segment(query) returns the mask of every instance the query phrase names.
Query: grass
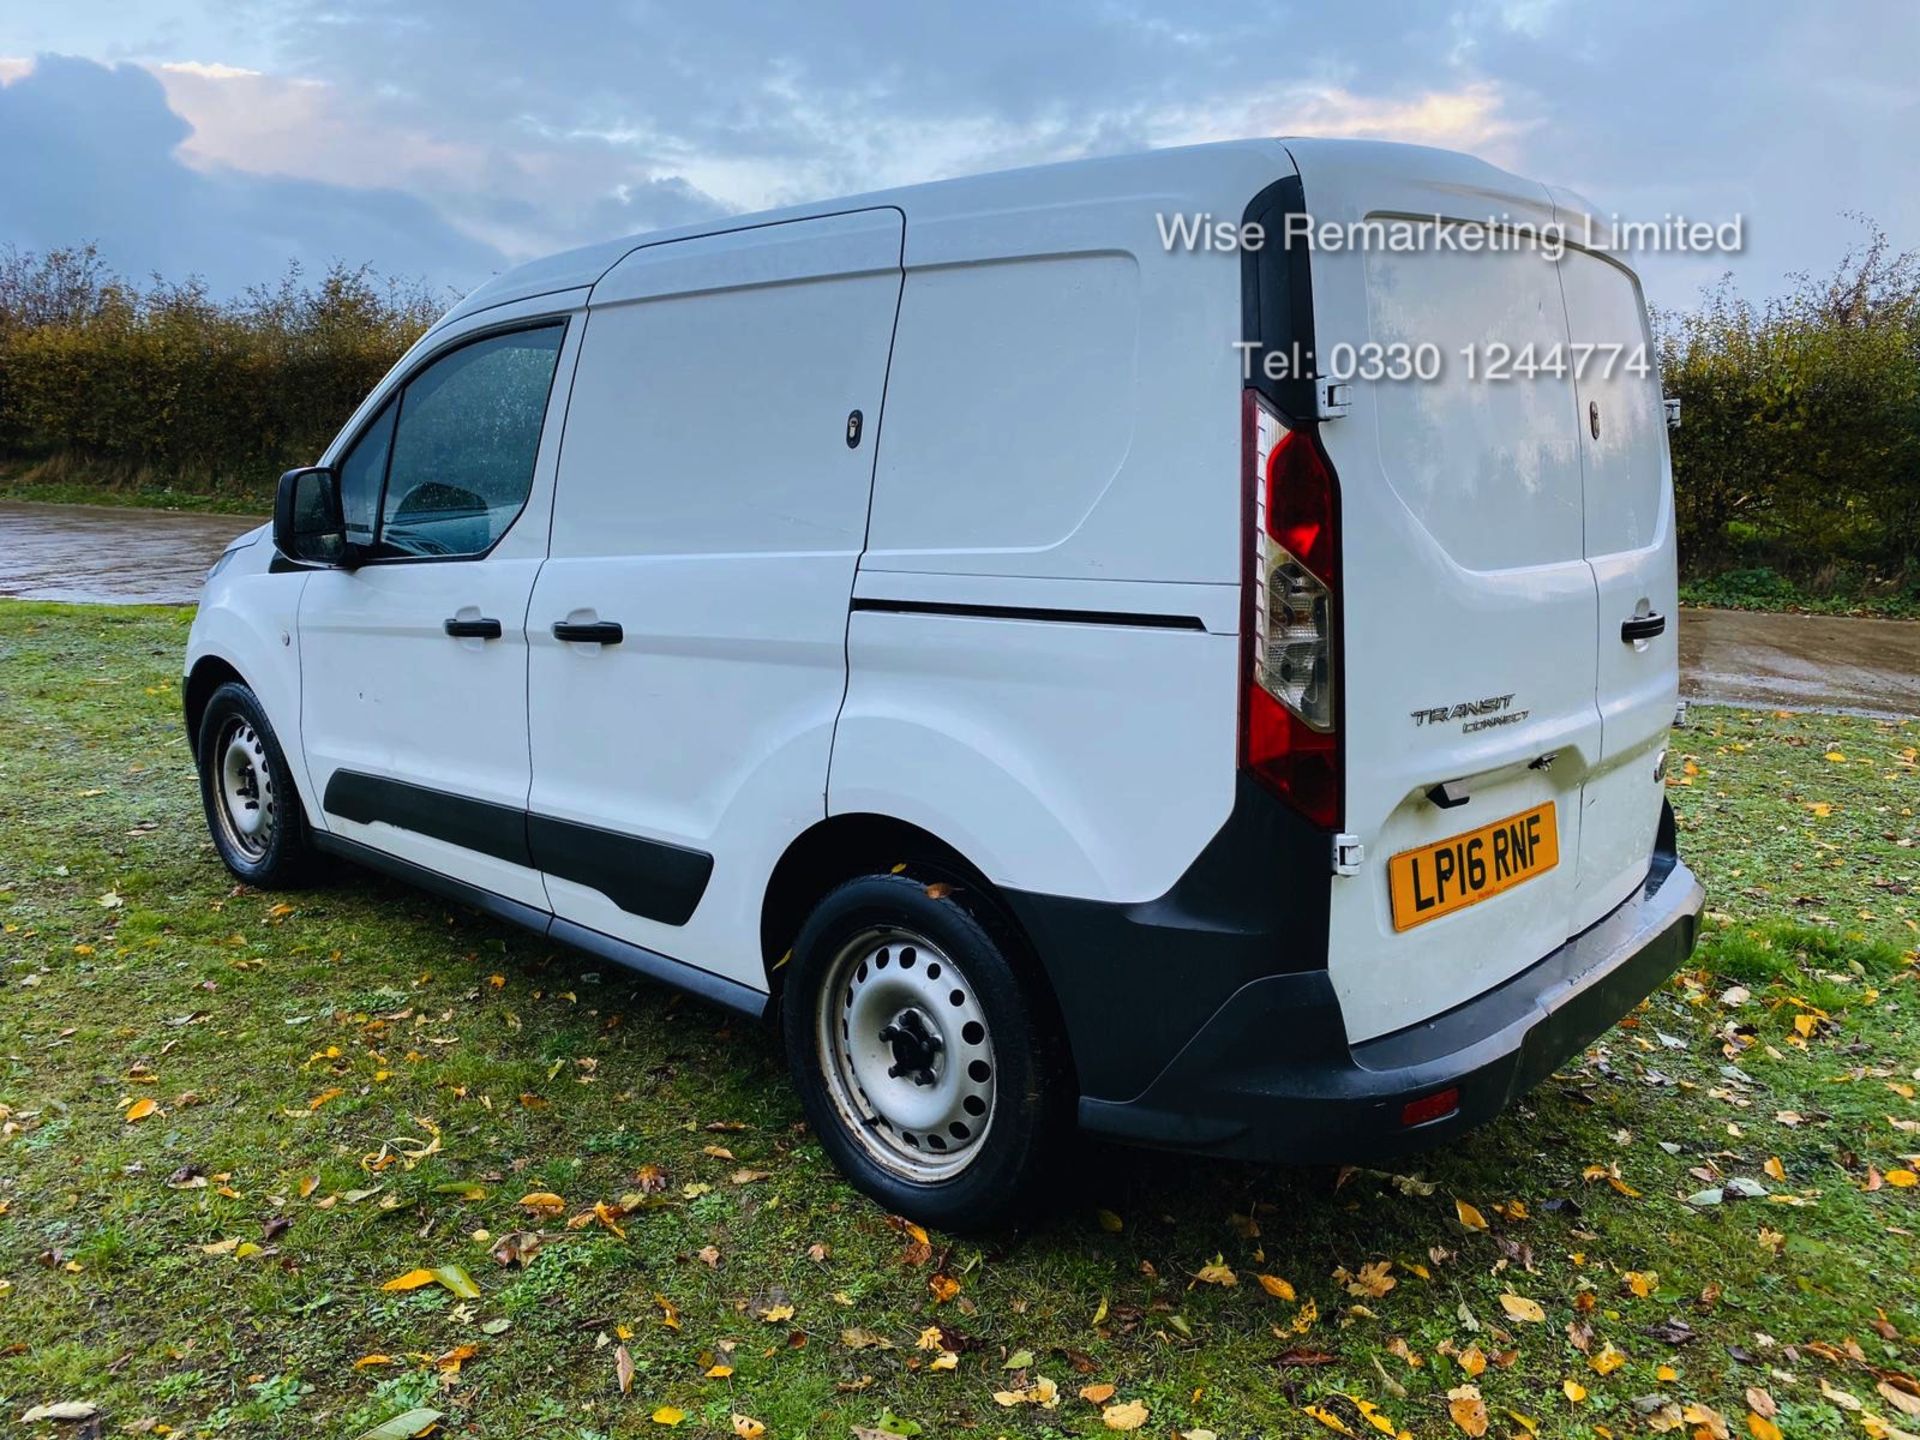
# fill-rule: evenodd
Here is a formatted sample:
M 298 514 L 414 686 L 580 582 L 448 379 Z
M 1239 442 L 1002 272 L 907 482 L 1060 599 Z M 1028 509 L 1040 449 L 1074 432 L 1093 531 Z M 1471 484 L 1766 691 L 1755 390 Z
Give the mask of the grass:
M 1458 1434 L 1447 1392 L 1477 1384 L 1496 1436 L 1640 1434 L 1698 1403 L 1743 1431 L 1750 1387 L 1764 1388 L 1794 1439 L 1864 1434 L 1862 1414 L 1913 1427 L 1875 1384 L 1915 1369 L 1920 1340 L 1920 1191 L 1885 1179 L 1913 1167 L 1920 1058 L 1920 846 L 1913 724 L 1696 709 L 1676 741 L 1673 792 L 1688 856 L 1710 885 L 1714 922 L 1694 966 L 1495 1125 L 1388 1172 L 1256 1168 L 1089 1147 L 1062 1210 L 1027 1234 L 918 1240 L 838 1180 L 809 1134 L 767 1034 L 404 888 L 353 872 L 304 893 L 266 896 L 233 886 L 205 840 L 178 716 L 185 611 L 0 604 L 0 1106 L 0 1414 L 65 1400 L 99 1404 L 108 1434 L 149 1420 L 182 1435 L 348 1436 L 417 1406 L 443 1412 L 445 1433 L 508 1438 L 724 1435 L 746 1414 L 779 1440 L 877 1427 L 934 1435 L 1105 1435 L 1096 1384 L 1149 1412 L 1143 1434 L 1325 1435 L 1308 1405 L 1364 1435 L 1356 1395 L 1417 1436 Z M 449 1264 L 469 1271 L 480 1298 L 383 1282 Z M 1683 1198 L 1730 1176 L 1760 1181 L 1772 1195 L 1695 1208 Z M 526 1268 L 497 1264 L 493 1247 L 514 1231 L 538 1231 L 544 1244 Z M 1059 1387 L 1057 1406 L 995 1402 L 1044 1379 Z M 533 1218 L 515 1202 L 539 1190 L 564 1198 L 559 1216 Z M 1537 1302 L 1543 1321 L 1509 1318 L 1502 1295 Z M 631 1215 L 592 1210 L 646 1192 Z

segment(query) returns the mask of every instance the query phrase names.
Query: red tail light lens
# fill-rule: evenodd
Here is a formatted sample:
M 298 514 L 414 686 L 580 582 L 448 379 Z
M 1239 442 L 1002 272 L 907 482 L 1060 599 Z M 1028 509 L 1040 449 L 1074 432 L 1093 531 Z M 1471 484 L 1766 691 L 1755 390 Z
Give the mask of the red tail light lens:
M 1453 1114 L 1459 1109 L 1460 1093 L 1458 1087 L 1451 1087 L 1442 1091 L 1405 1103 L 1401 1113 L 1401 1127 L 1409 1128 L 1428 1123 Z
M 1337 483 L 1332 469 L 1311 427 L 1290 429 L 1256 391 L 1247 390 L 1243 430 L 1251 511 L 1247 578 L 1249 617 L 1242 762 L 1276 793 L 1315 823 L 1332 830 L 1340 824 L 1342 754 L 1338 735 L 1335 679 L 1338 548 Z

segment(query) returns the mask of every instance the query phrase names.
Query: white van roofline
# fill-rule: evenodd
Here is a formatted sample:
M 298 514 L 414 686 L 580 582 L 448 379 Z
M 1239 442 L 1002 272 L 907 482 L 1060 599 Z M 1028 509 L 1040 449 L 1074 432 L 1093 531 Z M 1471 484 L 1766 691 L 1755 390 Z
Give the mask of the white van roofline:
M 958 219 L 1029 206 L 1041 197 L 1053 204 L 1096 202 L 1138 193 L 1176 179 L 1188 191 L 1211 170 L 1240 170 L 1250 158 L 1273 166 L 1273 179 L 1295 172 L 1297 152 L 1340 152 L 1347 161 L 1363 160 L 1369 151 L 1393 151 L 1391 163 L 1404 168 L 1413 154 L 1420 154 L 1420 169 L 1442 187 L 1496 202 L 1512 199 L 1532 200 L 1571 228 L 1593 213 L 1593 207 L 1573 192 L 1519 176 L 1470 155 L 1433 147 L 1369 140 L 1274 137 L 1215 142 L 1150 151 L 1080 159 L 951 178 L 712 219 L 591 244 L 522 263 L 486 281 L 451 308 L 440 324 L 501 305 L 592 286 L 634 249 L 666 242 L 862 209 L 895 205 L 916 221 Z
M 1250 154 L 1275 164 L 1277 177 L 1294 169 L 1284 140 L 1249 139 L 1054 163 L 952 178 L 716 218 L 600 242 L 523 263 L 483 283 L 449 311 L 443 322 L 485 309 L 546 294 L 592 286 L 626 255 L 641 247 L 765 225 L 886 206 L 909 210 L 914 219 L 987 214 L 1012 204 L 1030 203 L 1039 191 L 1055 201 L 1097 200 L 1138 191 L 1142 183 L 1173 174 L 1189 180 L 1193 171 L 1243 163 Z

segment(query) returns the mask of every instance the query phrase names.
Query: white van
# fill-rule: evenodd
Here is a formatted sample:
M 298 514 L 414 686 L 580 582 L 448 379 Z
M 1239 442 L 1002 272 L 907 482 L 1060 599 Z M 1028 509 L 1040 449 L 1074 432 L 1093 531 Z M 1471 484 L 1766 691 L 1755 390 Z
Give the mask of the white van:
M 948 1226 L 987 1226 L 1028 1201 L 1073 1128 L 1154 1146 L 1289 1160 L 1356 1159 L 1434 1143 L 1493 1116 L 1651 992 L 1692 949 L 1704 892 L 1677 855 L 1662 777 L 1676 699 L 1674 526 L 1663 410 L 1638 281 L 1616 257 L 1528 243 L 1585 227 L 1582 201 L 1453 153 L 1370 143 L 1257 140 L 951 181 L 631 239 L 521 266 L 457 304 L 370 395 L 315 467 L 284 476 L 274 526 L 238 541 L 211 572 L 187 656 L 185 702 L 215 844 L 233 874 L 262 887 L 294 883 L 317 851 L 364 862 L 750 1015 L 777 1014 L 811 1126 L 854 1183 L 895 1211 Z M 1369 245 L 1365 227 L 1392 219 L 1425 242 Z M 1333 236 L 1305 245 L 1292 215 Z

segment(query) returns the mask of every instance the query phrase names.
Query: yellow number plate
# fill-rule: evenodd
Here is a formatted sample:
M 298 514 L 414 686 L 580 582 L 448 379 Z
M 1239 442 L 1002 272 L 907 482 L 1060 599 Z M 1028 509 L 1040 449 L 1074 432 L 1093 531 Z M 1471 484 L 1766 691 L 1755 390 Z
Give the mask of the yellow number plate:
M 1554 804 L 1549 802 L 1522 813 L 1466 833 L 1393 856 L 1388 869 L 1394 930 L 1405 930 L 1476 903 L 1552 869 L 1558 862 L 1557 827 Z

